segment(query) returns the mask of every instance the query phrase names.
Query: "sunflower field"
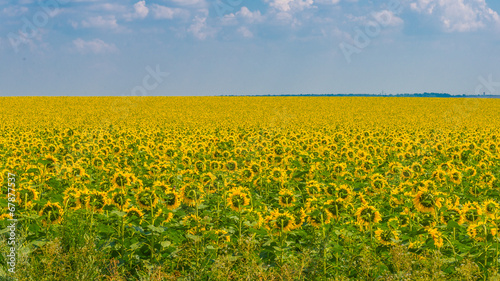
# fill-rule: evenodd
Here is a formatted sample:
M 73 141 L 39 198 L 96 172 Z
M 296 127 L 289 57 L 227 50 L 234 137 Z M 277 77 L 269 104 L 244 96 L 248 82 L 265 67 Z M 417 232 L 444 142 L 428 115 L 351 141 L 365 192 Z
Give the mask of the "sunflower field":
M 0 275 L 9 280 L 499 280 L 500 172 L 500 100 L 367 97 L 0 97 L 0 165 L 2 186 Z M 11 251 L 15 254 L 15 271 L 9 265 Z M 15 231 L 9 228 L 13 219 L 17 220 Z

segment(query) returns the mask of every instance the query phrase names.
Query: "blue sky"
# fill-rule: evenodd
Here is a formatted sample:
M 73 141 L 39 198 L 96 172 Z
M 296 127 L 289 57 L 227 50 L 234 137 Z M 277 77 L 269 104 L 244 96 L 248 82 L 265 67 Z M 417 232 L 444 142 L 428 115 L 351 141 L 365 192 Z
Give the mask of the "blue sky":
M 96 96 L 119 95 L 214 95 L 364 93 L 377 94 L 382 93 L 446 92 L 453 94 L 500 93 L 500 1 L 486 0 L 398 0 L 379 1 L 357 0 L 197 0 L 118 1 L 82 0 L 24 0 L 12 1 L 0 0 L 0 96 L 43 95 L 87 95 Z

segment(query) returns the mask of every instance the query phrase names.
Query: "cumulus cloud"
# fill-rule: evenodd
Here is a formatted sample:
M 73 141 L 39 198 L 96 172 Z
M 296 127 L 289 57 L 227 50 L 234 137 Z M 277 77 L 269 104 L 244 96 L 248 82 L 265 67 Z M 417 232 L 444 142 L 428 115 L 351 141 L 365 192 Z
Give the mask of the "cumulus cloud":
M 243 21 L 247 23 L 254 23 L 261 22 L 264 20 L 264 16 L 258 10 L 254 12 L 250 11 L 247 7 L 242 7 L 238 12 L 225 15 L 222 19 L 222 23 L 226 25 L 233 25 L 237 24 L 239 20 Z
M 152 13 L 154 18 L 157 19 L 172 19 L 178 17 L 188 17 L 190 13 L 186 10 L 181 8 L 174 8 L 163 6 L 157 4 L 153 4 L 152 7 Z
M 402 19 L 396 15 L 393 11 L 385 10 L 384 10 L 372 13 L 373 18 L 378 22 L 384 26 L 399 26 L 403 24 L 404 23 L 403 19 Z
M 208 17 L 204 16 L 205 17 L 199 16 L 195 16 L 191 25 L 188 29 L 188 32 L 192 33 L 196 38 L 200 40 L 204 40 L 209 37 L 213 36 L 215 34 L 215 30 L 209 26 L 208 26 L 206 21 Z
M 134 12 L 125 15 L 125 18 L 130 21 L 130 20 L 137 19 L 144 19 L 149 13 L 149 9 L 146 5 L 146 2 L 143 0 L 138 2 L 133 6 L 134 8 Z
M 110 44 L 106 43 L 100 39 L 95 39 L 88 41 L 86 41 L 80 38 L 77 39 L 72 42 L 74 46 L 77 51 L 83 54 L 90 53 L 98 54 L 111 53 L 117 52 L 118 50 L 114 44 Z
M 22 15 L 28 12 L 28 8 L 27 7 L 19 6 L 11 6 L 4 8 L 2 11 L 3 14 L 10 17 L 17 17 Z
M 241 26 L 243 27 L 238 28 L 238 30 L 237 30 L 243 37 L 248 38 L 253 38 L 253 34 L 247 27 Z
M 484 28 L 489 25 L 493 24 L 500 25 L 500 18 L 497 12 L 488 7 L 485 0 L 418 0 L 410 3 L 410 8 L 415 11 L 420 13 L 438 16 L 444 30 L 448 32 L 462 32 L 473 31 Z
M 89 19 L 81 21 L 81 26 L 85 28 L 96 28 L 113 29 L 117 29 L 120 27 L 118 26 L 117 21 L 114 15 L 109 15 L 111 16 L 102 16 L 90 17 Z M 74 23 L 73 26 L 78 28 L 78 24 Z
M 313 0 L 267 0 L 270 1 L 270 6 L 281 12 L 288 12 L 301 11 L 310 7 L 313 5 Z

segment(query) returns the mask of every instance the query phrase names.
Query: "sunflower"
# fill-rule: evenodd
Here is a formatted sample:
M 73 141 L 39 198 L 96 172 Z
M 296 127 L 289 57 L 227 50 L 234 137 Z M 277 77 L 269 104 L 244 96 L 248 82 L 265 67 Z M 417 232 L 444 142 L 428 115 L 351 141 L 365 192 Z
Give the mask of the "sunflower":
M 413 171 L 412 169 L 408 167 L 404 167 L 401 171 L 400 173 L 401 177 L 405 180 L 411 179 L 413 176 Z
M 490 235 L 495 236 L 498 232 L 498 228 L 494 223 L 490 222 L 478 221 L 480 222 L 474 223 L 469 225 L 467 229 L 467 233 L 469 237 L 477 241 L 485 241 L 488 239 L 488 235 Z
M 43 217 L 42 223 L 45 226 L 52 224 L 58 224 L 62 221 L 63 217 L 63 208 L 58 204 L 60 203 L 51 203 L 49 200 L 42 208 L 39 213 L 39 216 Z
M 50 172 L 55 170 L 59 164 L 57 163 L 59 163 L 58 159 L 51 155 L 46 155 L 44 159 L 43 160 L 44 165 L 46 169 L 46 170 Z
M 432 237 L 434 244 L 435 247 L 440 248 L 443 246 L 443 242 L 442 233 L 440 232 L 435 228 L 430 228 L 426 229 L 428 233 Z
M 75 187 L 74 186 L 67 188 L 63 193 L 64 197 L 63 198 L 63 203 L 65 206 L 65 208 L 67 208 L 71 210 L 75 210 L 79 209 L 78 199 L 80 195 L 80 191 Z
M 193 182 L 191 183 L 186 183 L 180 190 L 180 195 L 181 197 L 183 202 L 189 206 L 194 206 L 201 203 L 203 201 L 202 197 L 204 194 L 202 187 L 202 186 Z
M 265 220 L 266 228 L 270 230 L 277 230 L 284 233 L 293 230 L 295 227 L 295 220 L 292 214 L 290 214 L 287 210 L 282 213 L 278 210 L 277 209 L 273 211 L 272 210 L 269 216 L 267 216 Z
M 164 200 L 166 206 L 169 210 L 173 210 L 177 209 L 180 205 L 181 203 L 181 199 L 179 195 L 175 190 L 171 189 L 169 190 L 168 190 L 161 196 L 165 199 Z
M 491 199 L 489 199 L 484 202 L 483 203 L 483 209 L 486 216 L 491 219 L 497 219 L 498 217 L 498 213 L 500 209 L 500 205 L 498 203 Z
M 437 181 L 442 182 L 446 179 L 446 177 L 447 173 L 444 171 L 440 169 L 438 169 L 432 173 L 431 177 Z
M 383 230 L 379 228 L 375 231 L 375 238 L 376 238 L 378 242 L 385 246 L 394 246 L 399 239 L 399 235 L 398 235 L 397 231 L 388 229 L 387 230 Z
M 477 173 L 476 169 L 473 167 L 467 167 L 467 169 L 466 167 L 464 171 L 463 175 L 464 174 L 466 178 L 470 178 L 474 177 Z
M 293 191 L 290 190 L 285 188 L 282 188 L 279 193 L 279 204 L 283 207 L 289 207 L 293 206 L 295 201 L 296 201 Z
M 304 209 L 305 208 L 299 208 L 301 209 L 297 210 L 293 213 L 295 225 L 294 229 L 299 229 L 305 223 L 307 215 Z
M 77 200 L 76 202 L 77 206 L 76 208 L 79 209 L 83 208 L 88 209 L 90 208 L 89 199 L 90 191 L 86 188 L 79 190 Z
M 205 229 L 202 225 L 202 219 L 198 216 L 194 214 L 191 214 L 186 216 L 182 219 L 181 224 L 188 228 L 187 232 L 190 234 L 195 235 L 201 231 L 204 231 Z
M 450 171 L 448 175 L 449 175 L 449 179 L 452 183 L 456 184 L 460 184 L 462 180 L 462 173 L 455 169 L 454 169 Z
M 355 214 L 357 218 L 357 223 L 361 228 L 366 227 L 371 227 L 372 225 L 381 221 L 381 217 L 379 212 L 372 206 L 368 206 L 366 205 L 357 209 L 356 213 Z
M 453 207 L 449 208 L 441 214 L 440 219 L 443 224 L 447 224 L 452 221 L 457 223 L 461 223 L 463 221 L 462 212 L 456 207 Z
M 433 192 L 429 191 L 426 189 L 421 189 L 415 196 L 413 200 L 416 209 L 421 212 L 434 212 L 437 208 L 441 207 L 441 199 L 436 197 L 436 196 Z
M 34 207 L 36 203 L 32 202 L 38 200 L 39 196 L 39 195 L 38 191 L 37 191 L 31 187 L 27 187 L 22 189 L 18 189 L 18 191 L 16 194 L 16 199 L 18 202 L 19 206 L 26 209 L 30 209 Z
M 131 200 L 127 198 L 127 193 L 120 188 L 116 187 L 114 188 L 113 188 L 108 192 L 110 203 L 122 210 L 127 208 Z
M 123 172 L 119 172 L 114 174 L 112 179 L 112 183 L 114 187 L 124 188 L 126 186 L 131 184 L 132 180 L 132 174 Z
M 336 219 L 340 217 L 341 211 L 343 211 L 344 207 L 343 201 L 340 198 L 336 200 L 328 200 L 324 203 L 323 207 L 326 212 L 328 218 L 331 219 Z
M 467 223 L 472 224 L 476 223 L 480 218 L 483 213 L 482 209 L 478 203 L 476 202 L 470 203 L 472 202 L 468 202 L 463 206 L 462 211 L 462 220 L 460 224 L 467 222 Z
M 227 204 L 232 210 L 237 211 L 241 211 L 244 206 L 248 206 L 250 203 L 250 199 L 247 193 L 241 188 L 233 188 L 228 192 L 227 203 Z
M 206 168 L 206 166 L 204 162 L 200 160 L 197 160 L 194 164 L 196 170 L 201 173 L 202 172 L 204 172 Z
M 480 182 L 491 188 L 492 186 L 493 188 L 493 183 L 496 179 L 496 177 L 491 172 L 487 172 L 483 174 L 482 174 L 480 178 Z
M 144 214 L 139 208 L 135 207 L 130 207 L 125 210 L 126 214 L 125 217 L 129 219 L 139 219 L 139 223 L 141 223 L 143 219 L 144 215 Z
M 159 199 L 158 198 L 155 191 L 151 189 L 148 187 L 144 188 L 142 188 L 138 190 L 135 196 L 137 202 L 141 208 L 148 210 L 152 207 L 154 208 L 157 204 Z
M 273 168 L 270 173 L 270 177 L 274 180 L 278 182 L 285 182 L 287 177 L 286 171 L 278 167 L 274 168 Z
M 419 174 L 423 172 L 423 168 L 419 163 L 415 162 L 411 165 L 411 170 L 416 173 Z
M 260 229 L 264 223 L 264 219 L 261 213 L 262 212 L 256 211 L 252 208 L 246 208 L 248 209 L 243 210 L 243 215 L 246 220 L 244 223 L 248 226 L 255 229 Z
M 335 174 L 339 175 L 342 175 L 345 171 L 347 167 L 347 164 L 343 163 L 339 163 L 335 164 L 332 168 L 332 170 Z
M 254 174 L 253 173 L 251 169 L 250 168 L 246 168 L 242 170 L 240 174 L 241 175 L 241 179 L 244 181 L 250 181 L 253 177 Z
M 322 192 L 321 184 L 316 181 L 312 180 L 313 181 L 308 181 L 306 184 L 306 189 L 307 193 L 311 196 L 314 196 L 318 194 L 321 194 Z
M 238 169 L 238 165 L 236 161 L 232 160 L 230 160 L 226 162 L 225 167 L 228 171 L 234 171 Z
M 94 167 L 101 169 L 105 168 L 104 167 L 105 162 L 101 159 L 101 158 L 97 157 L 93 159 L 92 160 L 91 162 Z
M 95 190 L 89 194 L 89 205 L 93 208 L 94 212 L 102 213 L 105 206 L 109 204 L 109 200 L 106 192 L 102 192 Z

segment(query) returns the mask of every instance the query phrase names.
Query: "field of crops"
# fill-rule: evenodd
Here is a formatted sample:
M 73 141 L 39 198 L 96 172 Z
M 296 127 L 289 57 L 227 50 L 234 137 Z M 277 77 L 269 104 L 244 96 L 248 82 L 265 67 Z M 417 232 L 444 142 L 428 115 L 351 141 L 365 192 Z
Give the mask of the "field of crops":
M 472 99 L 309 97 L 14 97 L 0 99 L 0 165 L 2 186 L 0 275 L 23 280 L 498 280 L 500 203 L 500 100 Z M 15 271 L 9 264 L 11 251 L 15 254 Z M 18 220 L 14 231 L 10 228 L 12 215 Z

